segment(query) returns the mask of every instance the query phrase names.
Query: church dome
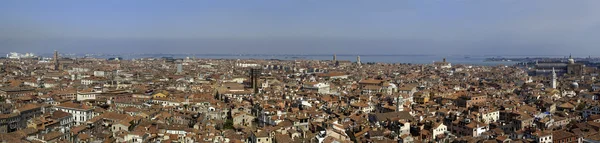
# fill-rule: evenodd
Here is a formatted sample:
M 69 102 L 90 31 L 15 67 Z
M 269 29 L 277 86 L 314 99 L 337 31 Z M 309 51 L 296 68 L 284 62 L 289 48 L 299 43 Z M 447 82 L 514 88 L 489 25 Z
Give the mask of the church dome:
M 570 54 L 568 61 L 569 64 L 574 64 L 575 62 L 571 55 Z
M 573 82 L 572 84 L 571 82 L 571 87 L 574 89 L 579 88 L 579 84 L 577 82 Z

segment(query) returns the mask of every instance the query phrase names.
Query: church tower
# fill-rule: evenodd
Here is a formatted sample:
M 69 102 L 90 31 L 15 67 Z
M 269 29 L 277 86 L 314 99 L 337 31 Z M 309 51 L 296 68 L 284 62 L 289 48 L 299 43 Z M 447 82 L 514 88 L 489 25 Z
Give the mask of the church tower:
M 335 53 L 333 56 L 333 62 L 336 62 L 337 61 L 337 57 Z
M 553 67 L 552 72 L 552 81 L 551 85 L 552 83 L 552 88 L 556 89 L 557 83 L 556 84 L 557 76 L 555 71 Z
M 404 111 L 403 107 L 404 101 L 402 95 L 400 95 L 397 97 L 396 106 L 397 104 L 397 110 L 395 111 Z
M 54 53 L 54 58 L 53 56 L 54 64 L 54 70 L 59 70 L 60 66 L 58 59 L 59 58 L 58 55 L 58 51 L 55 50 Z
M 361 64 L 361 61 L 360 56 L 357 56 L 357 63 L 360 67 Z

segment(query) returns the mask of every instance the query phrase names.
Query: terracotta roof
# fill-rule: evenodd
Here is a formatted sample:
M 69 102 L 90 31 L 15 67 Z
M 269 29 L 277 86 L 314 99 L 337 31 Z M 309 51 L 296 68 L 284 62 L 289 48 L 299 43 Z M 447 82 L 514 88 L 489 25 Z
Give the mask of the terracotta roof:
M 92 109 L 92 108 L 86 105 L 78 103 L 70 102 L 66 102 L 58 105 L 56 106 L 62 107 L 76 109 L 84 110 L 88 110 Z
M 45 141 L 49 141 L 59 137 L 65 134 L 55 131 L 52 132 L 48 133 L 44 135 L 44 139 Z
M 23 111 L 31 110 L 36 108 L 40 108 L 41 106 L 39 104 L 35 104 L 31 103 L 30 104 L 26 104 L 16 109 L 22 112 Z
M 60 119 L 66 117 L 71 116 L 71 114 L 60 110 L 56 110 L 58 111 L 54 111 L 52 114 L 51 118 L 56 119 Z

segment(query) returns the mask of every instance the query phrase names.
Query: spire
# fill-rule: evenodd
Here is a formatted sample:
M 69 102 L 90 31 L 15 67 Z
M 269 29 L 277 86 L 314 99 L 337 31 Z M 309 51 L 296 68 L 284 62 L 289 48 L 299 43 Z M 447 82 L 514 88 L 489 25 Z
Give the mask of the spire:
M 556 82 L 557 78 L 556 73 L 554 67 L 552 69 L 552 81 L 551 85 L 552 83 L 552 88 L 556 89 L 557 83 Z
M 337 57 L 336 54 L 333 54 L 333 60 L 334 62 L 337 61 Z
M 361 64 L 361 61 L 360 56 L 357 56 L 357 63 L 360 67 Z
M 404 111 L 403 106 L 404 101 L 402 95 L 398 95 L 397 100 L 396 98 L 397 102 L 396 100 L 397 111 Z

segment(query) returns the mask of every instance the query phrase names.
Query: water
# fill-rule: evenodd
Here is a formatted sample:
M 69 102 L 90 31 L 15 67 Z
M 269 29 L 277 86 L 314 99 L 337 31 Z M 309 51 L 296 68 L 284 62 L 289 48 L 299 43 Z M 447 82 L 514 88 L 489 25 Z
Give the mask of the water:
M 367 62 L 390 63 L 401 63 L 424 64 L 430 64 L 436 61 L 441 61 L 446 57 L 446 61 L 454 64 L 477 65 L 484 65 L 488 66 L 501 65 L 512 65 L 518 62 L 507 61 L 491 62 L 486 62 L 485 59 L 487 58 L 498 57 L 496 56 L 466 56 L 452 55 L 448 56 L 430 55 L 361 55 L 361 62 L 365 63 Z M 204 59 L 268 59 L 291 60 L 296 60 L 300 59 L 305 60 L 332 60 L 334 55 L 181 55 L 157 54 L 155 55 L 125 55 L 119 56 L 125 59 L 154 57 L 153 58 L 167 57 L 180 58 L 192 57 Z M 346 61 L 350 61 L 355 62 L 357 55 L 337 55 L 337 60 Z M 116 57 L 114 56 L 99 56 L 105 58 Z
M 510 61 L 485 61 L 486 58 L 499 58 L 497 57 L 511 58 L 540 57 L 538 56 L 498 56 L 476 55 L 471 55 L 467 56 L 463 55 L 360 55 L 362 63 L 370 62 L 385 63 L 400 63 L 423 64 L 430 64 L 436 61 L 442 61 L 445 57 L 447 62 L 454 64 L 477 65 L 493 66 L 498 65 L 512 65 L 518 62 Z M 153 58 L 169 57 L 178 58 L 184 58 L 188 57 L 192 58 L 209 59 L 269 59 L 292 60 L 302 59 L 307 60 L 332 60 L 334 55 L 277 55 L 255 54 L 234 55 L 232 54 L 116 54 L 106 55 L 108 54 L 100 55 L 93 55 L 77 54 L 75 55 L 61 55 L 65 57 L 80 57 L 111 58 L 120 57 L 126 59 Z M 357 55 L 337 55 L 337 60 L 355 62 Z M 52 57 L 52 54 L 42 54 L 39 56 L 48 57 Z

